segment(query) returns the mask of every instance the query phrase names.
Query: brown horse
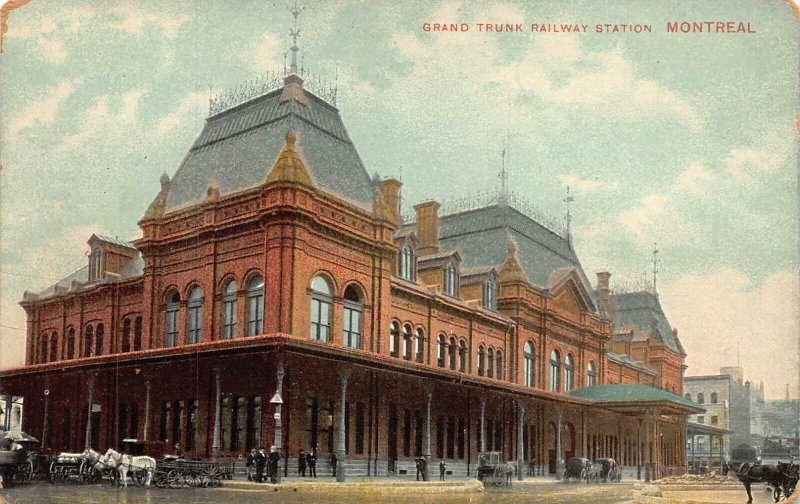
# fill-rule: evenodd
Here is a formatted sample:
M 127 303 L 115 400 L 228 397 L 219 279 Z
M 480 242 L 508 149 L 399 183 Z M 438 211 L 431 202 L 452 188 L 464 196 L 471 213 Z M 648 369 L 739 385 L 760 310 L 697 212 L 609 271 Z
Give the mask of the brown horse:
M 779 502 L 782 491 L 786 498 L 791 494 L 798 480 L 798 465 L 789 463 L 779 463 L 776 465 L 755 465 L 748 463 L 726 463 L 723 468 L 723 474 L 727 474 L 731 470 L 743 484 L 748 495 L 748 504 L 752 503 L 751 484 L 753 483 L 764 482 L 774 489 L 773 495 L 775 502 Z

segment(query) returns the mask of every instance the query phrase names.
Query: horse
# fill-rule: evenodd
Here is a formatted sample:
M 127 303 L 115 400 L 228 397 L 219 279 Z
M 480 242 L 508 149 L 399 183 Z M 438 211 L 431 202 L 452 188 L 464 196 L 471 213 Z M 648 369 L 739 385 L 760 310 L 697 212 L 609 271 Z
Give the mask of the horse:
M 733 471 L 736 476 L 743 484 L 748 495 L 748 504 L 752 503 L 751 484 L 755 482 L 764 482 L 774 489 L 773 497 L 776 503 L 780 500 L 781 492 L 787 497 L 791 494 L 798 480 L 798 465 L 789 463 L 778 463 L 778 465 L 755 465 L 748 463 L 742 463 L 734 462 L 723 465 L 723 474 L 726 475 L 729 471 Z
M 590 481 L 597 482 L 601 479 L 602 475 L 603 468 L 603 464 L 599 462 L 595 461 L 590 463 L 589 467 L 586 473 L 586 482 L 589 483 Z
M 571 457 L 566 461 L 563 473 L 563 481 L 568 482 L 571 478 L 578 482 L 586 478 L 586 476 L 591 466 L 591 462 L 588 458 Z
M 156 462 L 154 458 L 147 456 L 133 456 L 121 454 L 110 447 L 104 456 L 101 457 L 101 462 L 111 468 L 117 468 L 119 479 L 122 485 L 127 488 L 127 477 L 129 471 L 133 473 L 143 471 L 147 471 L 147 478 L 143 486 L 149 486 L 156 468 Z

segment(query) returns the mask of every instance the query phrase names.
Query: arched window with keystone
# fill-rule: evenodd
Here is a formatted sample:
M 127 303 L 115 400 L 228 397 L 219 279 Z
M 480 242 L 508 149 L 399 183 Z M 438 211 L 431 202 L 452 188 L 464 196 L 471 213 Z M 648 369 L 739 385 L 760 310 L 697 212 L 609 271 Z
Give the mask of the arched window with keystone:
M 343 307 L 344 311 L 343 315 L 343 342 L 346 347 L 359 349 L 362 345 L 362 318 L 363 311 L 361 291 L 355 285 L 351 284 L 345 289 Z
M 328 281 L 323 276 L 319 275 L 314 277 L 311 283 L 311 333 L 310 338 L 317 341 L 330 342 L 331 324 L 332 289 Z
M 222 306 L 222 333 L 221 335 L 223 339 L 229 339 L 235 337 L 236 332 L 237 304 L 237 291 L 238 287 L 236 281 L 231 280 L 226 283 L 223 291 Z
M 189 291 L 187 307 L 187 326 L 186 344 L 194 344 L 202 341 L 202 332 L 203 302 L 204 300 L 202 287 L 196 286 Z
M 246 307 L 247 335 L 252 336 L 258 335 L 263 333 L 264 312 L 264 278 L 260 275 L 255 275 L 250 280 L 247 286 L 247 303 Z

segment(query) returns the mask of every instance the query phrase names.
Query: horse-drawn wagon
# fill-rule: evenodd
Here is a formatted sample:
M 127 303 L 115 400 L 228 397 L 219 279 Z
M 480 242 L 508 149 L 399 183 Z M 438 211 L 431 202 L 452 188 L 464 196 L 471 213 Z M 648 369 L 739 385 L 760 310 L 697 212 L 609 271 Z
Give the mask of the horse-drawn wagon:
M 481 452 L 478 456 L 478 466 L 477 473 L 478 479 L 486 485 L 493 485 L 498 486 L 504 484 L 510 485 L 515 468 L 514 462 L 501 463 L 500 459 L 501 453 L 494 451 L 492 452 Z
M 188 460 L 182 458 L 166 457 L 156 464 L 154 479 L 154 484 L 160 488 L 201 487 L 218 487 L 222 479 L 231 479 L 233 471 L 233 460 L 218 461 Z
M 26 483 L 30 481 L 36 469 L 36 462 L 38 462 L 38 440 L 20 431 L 10 431 L 6 432 L 0 431 L 0 472 L 3 482 L 3 486 L 8 486 L 18 483 Z

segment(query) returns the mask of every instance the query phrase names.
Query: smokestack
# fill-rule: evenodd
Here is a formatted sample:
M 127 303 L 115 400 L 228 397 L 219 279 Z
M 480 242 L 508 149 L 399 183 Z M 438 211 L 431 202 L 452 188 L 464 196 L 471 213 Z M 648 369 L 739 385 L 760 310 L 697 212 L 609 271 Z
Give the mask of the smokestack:
M 387 207 L 391 210 L 393 219 L 394 222 L 398 222 L 400 215 L 400 198 L 399 196 L 402 183 L 396 179 L 391 178 L 380 181 L 380 190 Z
M 438 210 L 440 206 L 436 201 L 427 201 L 413 206 L 416 212 L 417 222 L 417 231 L 419 242 L 419 253 L 421 256 L 434 254 L 439 252 L 438 233 L 438 226 L 439 222 L 438 215 Z
M 610 279 L 611 273 L 606 271 L 596 272 L 597 279 L 598 301 L 601 314 L 605 314 L 608 312 L 608 308 L 610 296 Z

